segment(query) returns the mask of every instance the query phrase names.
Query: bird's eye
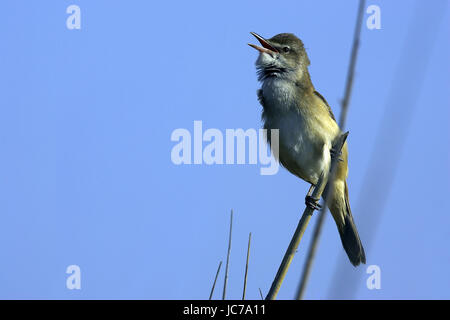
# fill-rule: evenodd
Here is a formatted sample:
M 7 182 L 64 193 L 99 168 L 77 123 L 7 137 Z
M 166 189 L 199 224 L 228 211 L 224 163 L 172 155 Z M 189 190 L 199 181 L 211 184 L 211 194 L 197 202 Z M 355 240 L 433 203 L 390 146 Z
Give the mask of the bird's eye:
M 290 49 L 288 46 L 284 46 L 286 47 L 283 47 L 283 51 L 286 53 L 287 53 L 291 50 Z

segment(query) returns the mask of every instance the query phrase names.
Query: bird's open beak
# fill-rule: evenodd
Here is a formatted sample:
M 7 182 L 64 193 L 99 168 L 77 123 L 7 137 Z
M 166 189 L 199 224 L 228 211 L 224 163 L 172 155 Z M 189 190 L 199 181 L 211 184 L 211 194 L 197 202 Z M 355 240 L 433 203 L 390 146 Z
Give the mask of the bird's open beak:
M 261 43 L 262 47 L 252 44 L 249 43 L 248 45 L 261 52 L 262 53 L 264 52 L 269 54 L 272 55 L 279 52 L 279 51 L 272 46 L 271 46 L 269 42 L 265 39 L 259 35 L 253 32 L 249 32 Z

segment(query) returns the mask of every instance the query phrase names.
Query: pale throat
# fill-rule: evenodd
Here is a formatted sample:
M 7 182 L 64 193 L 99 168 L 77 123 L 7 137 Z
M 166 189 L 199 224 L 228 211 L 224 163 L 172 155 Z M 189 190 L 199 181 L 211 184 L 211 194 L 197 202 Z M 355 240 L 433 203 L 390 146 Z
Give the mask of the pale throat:
M 264 80 L 262 84 L 262 91 L 266 106 L 267 107 L 274 111 L 287 111 L 295 107 L 296 101 L 297 89 L 294 81 L 288 78 L 278 77 L 272 77 Z

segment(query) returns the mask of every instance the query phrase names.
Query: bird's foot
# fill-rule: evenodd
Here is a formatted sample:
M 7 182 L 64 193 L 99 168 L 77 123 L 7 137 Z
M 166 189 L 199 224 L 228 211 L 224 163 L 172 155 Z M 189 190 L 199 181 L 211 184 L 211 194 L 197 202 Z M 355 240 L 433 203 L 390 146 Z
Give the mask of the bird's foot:
M 331 147 L 330 152 L 331 158 L 332 160 L 336 158 L 337 157 L 339 162 L 340 161 L 342 162 L 344 161 L 341 157 L 342 153 L 341 151 L 337 152 L 336 149 L 332 148 Z
M 308 196 L 305 197 L 305 202 L 306 206 L 312 209 L 313 210 L 319 210 L 323 207 L 319 204 L 319 200 L 321 199 L 312 198 L 314 197 L 308 195 Z

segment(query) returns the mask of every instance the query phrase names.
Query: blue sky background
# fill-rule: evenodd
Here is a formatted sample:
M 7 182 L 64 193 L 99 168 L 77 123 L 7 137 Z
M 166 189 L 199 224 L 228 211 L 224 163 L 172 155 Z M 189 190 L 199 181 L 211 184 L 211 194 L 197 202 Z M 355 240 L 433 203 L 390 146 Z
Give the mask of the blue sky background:
M 0 298 L 75 299 L 207 299 L 218 263 L 226 257 L 230 208 L 235 209 L 228 298 L 241 298 L 248 233 L 253 232 L 247 298 L 259 299 L 258 287 L 267 293 L 302 211 L 308 185 L 282 169 L 274 176 L 260 176 L 259 165 L 174 165 L 171 161 L 171 132 L 178 127 L 193 130 L 193 120 L 203 120 L 203 128 L 260 128 L 260 107 L 256 99 L 257 83 L 254 64 L 258 54 L 246 44 L 253 41 L 250 30 L 269 37 L 281 32 L 293 32 L 303 40 L 311 61 L 310 71 L 315 88 L 325 96 L 337 116 L 343 94 L 358 1 L 258 1 L 182 1 L 4 1 L 0 15 Z M 382 30 L 368 30 L 364 26 L 348 122 L 350 200 L 362 240 L 366 243 L 367 265 L 355 269 L 342 257 L 343 251 L 334 222 L 328 216 L 305 298 L 353 297 L 359 299 L 450 298 L 450 214 L 449 91 L 449 15 L 445 0 L 428 7 L 424 1 L 367 1 L 381 7 Z M 313 217 L 278 297 L 287 300 L 294 296 L 316 218 Z M 72 264 L 81 266 L 82 290 L 67 290 L 65 269 Z M 367 290 L 365 268 L 373 263 L 381 267 L 381 290 Z M 81 30 L 66 29 L 66 8 L 73 3 L 81 7 Z M 370 203 L 367 184 L 379 191 L 386 189 L 385 204 Z M 335 289 L 337 279 L 353 279 L 355 291 L 344 293 L 347 282 Z M 387 151 L 373 153 L 382 127 Z M 215 295 L 219 299 L 223 280 L 223 268 Z M 386 128 L 391 111 L 399 119 Z M 379 169 L 394 163 L 395 172 Z M 430 34 L 428 26 L 438 25 L 438 31 Z M 376 213 L 378 218 L 364 216 L 368 211 Z

